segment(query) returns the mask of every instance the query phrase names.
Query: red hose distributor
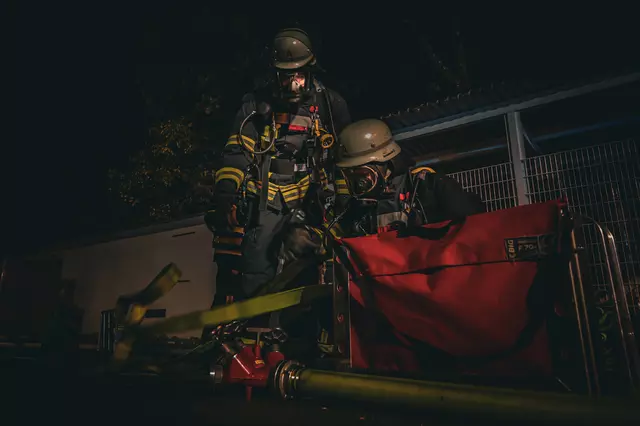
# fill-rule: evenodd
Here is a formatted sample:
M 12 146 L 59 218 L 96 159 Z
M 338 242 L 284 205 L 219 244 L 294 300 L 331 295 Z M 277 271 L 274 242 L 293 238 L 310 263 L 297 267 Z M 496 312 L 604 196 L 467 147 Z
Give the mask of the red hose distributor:
M 284 355 L 278 350 L 277 343 L 270 345 L 269 350 L 265 351 L 262 347 L 261 335 L 268 333 L 273 341 L 278 342 L 284 339 L 285 335 L 281 331 L 264 328 L 248 328 L 247 332 L 255 332 L 257 336 L 255 344 L 246 345 L 241 342 L 220 342 L 227 356 L 227 362 L 225 366 L 215 365 L 209 373 L 216 383 L 235 384 L 244 384 L 246 391 L 246 399 L 250 402 L 253 387 L 266 387 L 272 370 L 284 359 Z

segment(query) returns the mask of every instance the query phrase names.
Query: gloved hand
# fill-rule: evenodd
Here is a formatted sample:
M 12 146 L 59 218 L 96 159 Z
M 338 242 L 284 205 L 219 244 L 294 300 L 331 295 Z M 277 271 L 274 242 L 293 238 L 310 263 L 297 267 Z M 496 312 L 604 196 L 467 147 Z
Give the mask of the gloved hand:
M 305 257 L 312 256 L 323 255 L 325 252 L 321 236 L 310 227 L 300 226 L 289 226 L 284 231 L 283 239 L 284 259 L 286 263 Z
M 239 226 L 238 220 L 236 214 L 237 208 L 236 204 L 237 200 L 237 196 L 234 194 L 217 194 L 214 203 L 214 209 L 213 209 L 205 215 L 205 220 L 209 228 L 220 229 L 225 229 L 231 227 L 235 227 Z

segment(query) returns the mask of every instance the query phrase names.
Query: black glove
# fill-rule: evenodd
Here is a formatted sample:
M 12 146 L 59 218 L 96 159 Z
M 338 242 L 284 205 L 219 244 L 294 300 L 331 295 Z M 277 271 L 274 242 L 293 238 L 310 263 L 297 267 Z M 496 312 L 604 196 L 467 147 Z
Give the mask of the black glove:
M 236 194 L 227 194 L 223 193 L 221 194 L 217 194 L 214 200 L 214 208 L 205 215 L 205 221 L 210 228 L 219 229 L 226 229 L 226 228 L 239 226 L 236 213 L 236 208 L 237 198 Z
M 323 254 L 324 250 L 323 251 L 322 237 L 310 228 L 302 226 L 289 226 L 284 231 L 283 240 L 284 256 L 285 264 L 299 259 L 310 256 L 314 256 Z

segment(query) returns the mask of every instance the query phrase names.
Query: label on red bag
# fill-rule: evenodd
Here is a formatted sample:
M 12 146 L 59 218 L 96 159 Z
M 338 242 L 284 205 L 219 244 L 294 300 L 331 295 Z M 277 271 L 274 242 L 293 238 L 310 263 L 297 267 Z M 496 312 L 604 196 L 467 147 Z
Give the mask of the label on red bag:
M 544 235 L 506 239 L 505 240 L 505 248 L 507 259 L 511 261 L 537 259 L 548 255 L 552 253 L 555 246 L 555 235 L 550 234 Z

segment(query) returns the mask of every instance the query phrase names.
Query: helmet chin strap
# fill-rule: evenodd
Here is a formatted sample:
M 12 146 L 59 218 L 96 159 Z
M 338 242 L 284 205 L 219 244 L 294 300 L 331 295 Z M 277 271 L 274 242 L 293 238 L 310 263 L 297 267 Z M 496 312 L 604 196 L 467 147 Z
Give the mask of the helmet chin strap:
M 395 188 L 393 188 L 388 184 L 393 175 L 393 171 L 388 164 L 384 164 L 386 165 L 380 167 L 381 169 L 381 174 L 383 178 L 382 181 L 382 195 L 387 196 L 391 195 L 395 193 Z
M 372 196 L 380 198 L 386 198 L 394 195 L 395 189 L 389 185 L 390 180 L 393 176 L 393 171 L 387 162 L 383 164 L 376 164 L 371 166 L 377 172 L 378 176 L 378 183 L 377 188 L 374 188 L 371 194 Z

